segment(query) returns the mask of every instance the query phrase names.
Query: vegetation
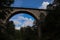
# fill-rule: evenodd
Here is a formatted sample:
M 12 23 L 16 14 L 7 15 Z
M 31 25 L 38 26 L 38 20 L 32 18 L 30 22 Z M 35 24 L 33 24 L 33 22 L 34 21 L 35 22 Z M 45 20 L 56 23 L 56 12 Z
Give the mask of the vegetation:
M 8 22 L 4 24 L 0 22 L 0 40 L 38 40 L 38 30 L 37 27 L 33 26 L 31 28 L 30 26 L 27 26 L 27 27 L 21 27 L 21 29 L 20 30 L 15 30 L 15 25 L 14 25 L 13 21 L 9 21 Z M 53 11 L 48 11 L 48 15 L 46 16 L 46 18 L 45 18 L 45 22 L 43 27 L 41 27 L 42 29 L 41 31 L 42 31 L 42 36 L 41 36 L 41 40 L 60 40 L 60 13 L 59 10 L 60 10 L 60 4 L 58 5 L 55 8 L 52 9 Z M 0 0 L 0 21 L 1 21 L 1 19 L 4 19 L 5 17 L 4 17 L 5 16 L 4 14 L 5 12 L 3 8 L 1 9 L 1 7 L 9 7 L 14 2 L 14 0 Z M 50 9 L 50 7 L 52 7 L 53 5 L 49 5 L 47 9 L 49 8 Z M 60 3 L 60 1 L 56 1 Z M 49 7 L 49 6 L 51 6 Z M 54 9 L 54 10 L 53 9 Z M 46 30 L 45 30 L 46 29 Z
M 7 7 L 11 5 L 14 1 L 15 0 L 0 0 L 0 7 Z
M 53 4 L 50 5 L 49 3 L 47 10 L 49 8 L 50 11 L 47 12 L 48 14 L 45 19 L 45 23 L 43 24 L 45 24 L 44 28 L 46 29 L 45 32 L 41 33 L 43 34 L 41 39 L 44 40 L 60 40 L 60 11 L 59 13 L 60 7 L 60 3 L 58 5 L 56 4 L 56 5 L 53 9 Z M 56 1 L 58 4 L 59 0 L 56 0 Z M 51 8 L 52 8 L 52 9 L 51 10 Z
M 19 30 L 14 30 L 16 31 L 16 35 L 14 36 L 16 36 L 16 40 L 37 40 L 38 36 L 37 31 L 37 27 L 36 29 L 32 27 L 28 26 L 27 27 L 23 27 Z
M 7 25 L 1 26 L 0 24 L 1 29 L 0 27 L 0 39 L 3 40 L 37 40 L 38 38 L 38 36 L 37 27 L 33 26 L 31 27 L 29 26 L 25 27 L 21 27 L 21 29 L 20 30 L 16 30 L 15 27 L 14 23 L 12 22 L 14 21 L 9 21 L 5 24 Z M 4 28 L 5 27 L 7 28 Z
M 9 13 L 9 9 L 4 7 L 10 7 L 12 3 L 13 5 L 14 1 L 15 0 L 0 0 L 0 19 L 5 19 L 6 14 L 7 15 L 6 11 L 7 12 Z
M 15 30 L 15 26 L 13 22 L 14 21 L 7 21 L 7 23 L 3 24 L 1 21 L 0 26 L 0 40 L 37 40 L 37 36 L 38 38 L 37 33 L 37 28 L 28 26 L 20 29 L 21 30 Z M 9 11 L 8 10 L 10 10 L 4 7 L 10 7 L 13 2 L 14 4 L 14 0 L 0 0 L 0 22 L 3 18 L 4 21 L 6 14 L 7 16 L 6 11 L 8 11 L 9 14 Z

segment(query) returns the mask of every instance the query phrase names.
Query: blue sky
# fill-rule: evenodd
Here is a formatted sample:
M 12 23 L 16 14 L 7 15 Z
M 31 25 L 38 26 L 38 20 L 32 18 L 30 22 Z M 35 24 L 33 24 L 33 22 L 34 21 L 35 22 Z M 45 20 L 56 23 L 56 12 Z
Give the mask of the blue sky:
M 47 9 L 46 8 L 48 4 L 53 2 L 53 0 L 15 0 L 14 4 L 10 5 L 13 7 L 18 7 L 31 8 L 43 9 Z M 19 30 L 22 25 L 22 27 L 27 26 L 32 26 L 35 19 L 31 16 L 27 14 L 23 13 L 22 14 L 18 14 L 14 16 L 9 20 L 12 21 L 13 21 L 15 25 L 15 29 L 18 29 Z
M 32 26 L 33 26 L 33 23 L 35 19 L 30 15 L 25 13 L 21 13 L 19 14 L 18 14 L 14 16 L 9 20 L 12 21 L 13 21 L 15 25 L 15 29 L 18 29 L 19 31 L 20 27 Z
M 20 7 L 31 8 L 39 8 L 41 5 L 42 7 L 42 5 L 45 1 L 47 5 L 47 3 L 52 3 L 52 0 L 15 0 L 14 4 L 11 5 L 14 7 Z

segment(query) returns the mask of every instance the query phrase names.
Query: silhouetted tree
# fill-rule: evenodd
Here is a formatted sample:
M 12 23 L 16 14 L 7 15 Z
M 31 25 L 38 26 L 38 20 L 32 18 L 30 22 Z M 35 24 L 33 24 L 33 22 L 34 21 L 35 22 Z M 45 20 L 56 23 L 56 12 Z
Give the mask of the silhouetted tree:
M 7 37 L 2 37 L 3 39 L 6 38 L 8 40 L 15 40 L 15 36 L 14 38 L 15 34 L 15 26 L 13 22 L 14 21 L 9 21 L 5 24 L 6 28 L 5 30 L 6 32 L 5 36 Z
M 26 27 L 22 27 L 20 30 L 20 36 L 18 36 L 22 39 L 20 40 L 37 40 L 38 36 L 37 32 L 37 28 L 28 26 Z
M 14 1 L 15 0 L 0 0 L 0 7 L 7 7 L 11 5 Z
M 14 21 L 8 21 L 6 27 L 7 25 L 7 32 L 12 35 L 14 35 L 15 31 L 15 26 L 13 22 Z
M 41 39 L 43 39 L 46 40 L 44 39 L 49 40 L 60 40 L 60 36 L 59 38 L 60 34 L 60 14 L 59 9 L 60 11 L 60 3 L 59 5 L 57 4 L 56 3 L 57 6 L 52 10 L 48 11 L 48 15 L 46 16 L 45 23 L 45 28 L 47 29 L 45 33 L 43 34 L 43 38 Z M 52 4 L 51 8 L 53 6 Z M 56 35 L 57 34 L 59 35 Z
M 6 13 L 7 12 L 9 12 L 9 9 L 4 7 L 10 7 L 13 2 L 14 4 L 14 0 L 0 0 L 0 19 L 5 19 Z

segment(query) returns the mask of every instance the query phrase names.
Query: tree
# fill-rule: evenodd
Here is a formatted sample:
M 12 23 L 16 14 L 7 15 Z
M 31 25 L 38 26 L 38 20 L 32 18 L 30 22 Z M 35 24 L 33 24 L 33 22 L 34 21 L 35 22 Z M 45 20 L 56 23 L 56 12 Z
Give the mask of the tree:
M 59 35 L 60 36 L 60 10 L 59 12 L 60 8 L 60 3 L 59 5 L 56 3 L 57 6 L 54 8 L 53 9 L 53 10 L 48 11 L 48 14 L 45 19 L 45 26 L 43 26 L 47 29 L 45 33 L 43 34 L 42 39 L 46 40 L 44 39 L 49 40 L 59 40 L 60 39 Z M 51 8 L 53 6 L 52 4 Z M 56 35 L 57 33 L 58 35 Z M 44 38 L 43 39 L 43 37 L 44 37 Z
M 7 7 L 11 5 L 14 1 L 15 0 L 0 0 L 0 7 Z
M 9 40 L 12 39 L 10 40 L 15 40 L 15 26 L 13 22 L 14 21 L 7 21 L 6 25 L 7 29 L 6 29 L 8 37 Z
M 14 0 L 0 0 L 0 19 L 5 19 L 6 13 L 7 11 L 9 14 L 9 8 L 4 8 L 6 7 L 10 7 L 13 2 L 14 4 Z
M 12 35 L 14 35 L 15 31 L 15 26 L 13 22 L 14 21 L 8 21 L 6 27 L 7 25 L 7 32 Z

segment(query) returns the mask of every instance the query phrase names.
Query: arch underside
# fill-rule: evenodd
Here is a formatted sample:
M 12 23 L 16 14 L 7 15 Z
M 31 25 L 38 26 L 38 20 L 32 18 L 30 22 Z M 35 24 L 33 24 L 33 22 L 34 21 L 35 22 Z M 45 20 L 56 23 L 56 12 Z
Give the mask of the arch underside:
M 7 11 L 6 14 L 7 14 L 6 17 L 3 21 L 5 23 L 13 16 L 19 13 L 26 13 L 30 15 L 36 19 L 37 20 L 41 19 L 40 18 L 41 10 L 43 13 L 47 11 L 45 10 L 38 9 L 40 10 L 35 9 L 23 8 L 10 8 L 9 13 Z
M 29 14 L 30 15 L 37 20 L 38 20 L 36 16 L 35 18 L 35 15 L 27 11 L 18 11 L 13 13 L 7 18 L 6 22 L 7 20 L 8 22 L 10 18 L 17 14 L 26 13 L 24 14 Z

